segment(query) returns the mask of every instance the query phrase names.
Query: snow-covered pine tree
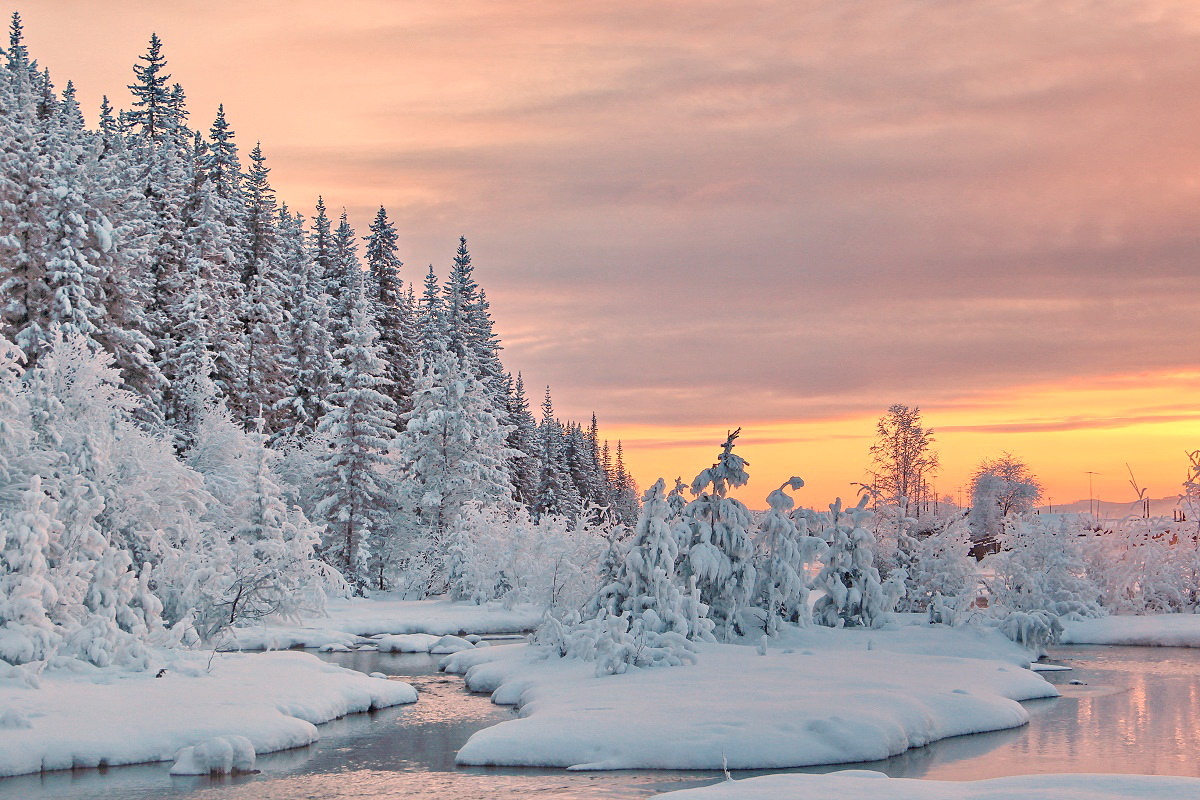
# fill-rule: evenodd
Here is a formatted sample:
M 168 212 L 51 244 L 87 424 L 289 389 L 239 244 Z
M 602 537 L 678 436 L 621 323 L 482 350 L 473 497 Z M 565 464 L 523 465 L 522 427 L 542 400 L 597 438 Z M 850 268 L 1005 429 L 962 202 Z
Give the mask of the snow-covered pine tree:
M 802 478 L 793 477 L 767 496 L 769 510 L 759 522 L 754 544 L 758 554 L 756 599 L 764 614 L 764 632 L 771 637 L 778 634 L 782 622 L 805 626 L 811 621 L 808 604 L 809 586 L 808 568 L 824 556 L 827 546 L 821 538 L 807 534 L 807 520 L 802 516 L 796 519 L 792 513 L 794 502 L 785 489 L 797 490 L 803 486 Z
M 506 465 L 509 452 L 504 442 L 509 430 L 497 420 L 485 386 L 463 368 L 454 352 L 446 351 L 436 355 L 418 381 L 411 410 L 404 415 L 405 426 L 394 442 L 397 461 L 403 465 L 397 492 L 406 541 L 402 543 L 409 551 L 424 551 L 433 562 L 432 581 L 439 586 L 446 578 L 444 566 L 437 562 L 444 556 L 447 539 L 464 508 L 470 503 L 503 507 L 510 503 L 511 481 Z
M 283 326 L 283 280 L 277 228 L 278 212 L 275 195 L 268 178 L 269 174 L 260 146 L 256 145 L 250 154 L 251 166 L 246 176 L 246 236 L 242 274 L 245 298 L 241 315 L 246 354 L 245 376 L 232 410 L 250 428 L 258 418 L 266 419 L 267 431 L 274 432 L 274 411 L 282 395 L 284 384 L 280 337 Z
M 545 515 L 561 515 L 573 521 L 582 509 L 582 501 L 571 479 L 565 459 L 564 437 L 562 426 L 554 415 L 553 405 L 548 385 L 542 407 L 542 418 L 538 429 L 539 443 L 539 457 L 541 469 L 533 512 L 536 520 Z
M 510 379 L 507 416 L 511 429 L 507 438 L 507 446 L 514 454 L 509 466 L 513 484 L 513 497 L 517 503 L 531 509 L 536 505 L 538 481 L 541 473 L 539 439 L 536 420 L 531 412 L 523 381 L 522 375 L 518 373 L 515 382 Z
M 288 214 L 284 208 L 280 218 L 280 249 L 284 275 L 287 281 L 285 291 L 288 309 L 287 334 L 282 343 L 286 383 L 275 409 L 276 429 L 273 442 L 289 441 L 298 444 L 314 432 L 320 419 L 328 410 L 328 393 L 333 379 L 334 361 L 330 351 L 328 298 L 324 290 L 324 283 L 305 240 L 302 216 Z
M 417 336 L 418 362 L 428 368 L 438 354 L 448 348 L 448 335 L 441 291 L 432 264 L 430 264 L 423 285 L 423 290 L 417 313 Z
M 728 640 L 744 632 L 738 613 L 751 601 L 756 577 L 753 559 L 753 545 L 748 530 L 751 523 L 750 512 L 742 502 L 728 496 L 729 489 L 745 485 L 749 477 L 745 469 L 748 463 L 732 451 L 740 428 L 728 434 L 716 463 L 699 474 L 689 487 L 694 499 L 684 507 L 680 523 L 688 532 L 689 542 L 681 573 L 685 580 L 696 579 L 701 601 L 709 607 L 709 616 L 715 623 L 718 637 Z
M 874 564 L 874 538 L 868 527 L 871 513 L 866 507 L 871 497 L 865 493 L 856 506 L 844 508 L 839 497 L 827 513 L 811 513 L 806 515 L 810 529 L 820 531 L 819 535 L 829 546 L 823 567 L 814 580 L 812 588 L 825 592 L 813 607 L 813 619 L 817 624 L 829 627 L 879 627 L 885 624 L 899 597 L 899 593 L 887 593 Z
M 331 248 L 327 256 L 325 289 L 329 299 L 331 345 L 336 355 L 349 343 L 351 319 L 354 307 L 364 292 L 362 269 L 359 261 L 357 237 L 348 220 L 347 214 L 343 210 L 337 228 L 330 238 Z
M 397 233 L 382 205 L 372 223 L 367 238 L 366 258 L 368 267 L 368 284 L 373 317 L 380 336 L 380 348 L 390 386 L 388 392 L 401 413 L 409 410 L 416 370 L 417 346 L 413 315 L 399 270 L 403 265 L 397 254 Z
M 387 386 L 375 333 L 360 286 L 355 288 L 356 300 L 353 304 L 347 342 L 336 355 L 339 365 L 338 389 L 330 398 L 333 407 L 319 421 L 318 434 L 328 441 L 328 451 L 323 454 L 319 477 L 326 495 L 317 503 L 316 512 L 327 525 L 322 550 L 325 560 L 341 572 L 347 581 L 361 590 L 379 583 L 377 571 L 367 568 L 371 545 L 379 549 L 378 537 L 386 536 L 389 512 L 395 491 L 389 472 L 388 450 L 395 424 L 395 403 L 381 390 Z
M 157 140 L 173 132 L 179 121 L 172 99 L 172 90 L 168 83 L 171 76 L 165 73 L 167 62 L 161 51 L 162 43 L 156 34 L 152 34 L 146 54 L 138 57 L 144 64 L 134 64 L 135 82 L 127 87 L 135 97 L 131 110 L 126 115 L 128 124 L 140 127 L 139 134 L 148 140 Z

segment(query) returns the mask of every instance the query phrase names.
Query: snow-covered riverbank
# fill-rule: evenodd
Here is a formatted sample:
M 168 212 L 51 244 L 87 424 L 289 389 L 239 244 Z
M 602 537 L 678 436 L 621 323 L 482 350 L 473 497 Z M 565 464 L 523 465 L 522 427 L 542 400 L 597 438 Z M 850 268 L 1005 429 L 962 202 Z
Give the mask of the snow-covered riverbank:
M 542 648 L 519 646 L 465 651 L 445 658 L 446 671 L 463 673 L 471 690 L 492 692 L 495 703 L 519 705 L 522 717 L 476 733 L 459 752 L 458 762 L 465 765 L 556 766 L 583 769 L 659 768 L 664 769 L 776 768 L 882 759 L 946 737 L 1021 726 L 1029 717 L 1018 701 L 1057 696 L 1059 691 L 1026 667 L 1030 657 L 995 632 L 897 626 L 887 630 L 853 632 L 816 629 L 790 632 L 786 645 L 759 656 L 754 646 L 701 644 L 697 665 L 634 671 L 596 678 L 594 663 L 551 657 Z
M 1200 647 L 1200 614 L 1186 614 L 1178 613 L 1137 616 L 1113 616 L 1064 622 L 1063 644 L 1084 644 L 1183 647 Z
M 49 770 L 173 760 L 179 750 L 217 737 L 244 736 L 258 754 L 307 745 L 319 739 L 318 725 L 350 713 L 415 702 L 418 694 L 409 684 L 372 677 L 327 663 L 306 653 L 216 654 L 160 652 L 153 670 L 142 672 L 101 669 L 79 663 L 75 670 L 51 669 L 28 681 L 23 670 L 0 667 L 0 777 Z
M 1151 797 L 1157 800 L 1192 800 L 1200 795 L 1200 778 L 1120 775 L 1047 775 L 1010 777 L 979 781 L 938 781 L 889 778 L 878 772 L 848 770 L 824 775 L 787 774 L 724 782 L 708 787 L 671 792 L 660 796 L 667 800 L 878 800 L 883 797 L 889 800 L 1140 800 Z
M 543 614 L 540 609 L 524 604 L 508 608 L 499 603 L 477 604 L 434 599 L 428 600 L 399 600 L 384 594 L 377 597 L 329 600 L 326 616 L 305 619 L 299 624 L 271 623 L 235 629 L 222 647 L 231 650 L 275 650 L 299 647 L 316 648 L 333 645 L 359 646 L 367 643 L 365 637 L 381 634 L 427 634 L 435 636 L 472 634 L 483 635 L 525 632 L 537 627 Z

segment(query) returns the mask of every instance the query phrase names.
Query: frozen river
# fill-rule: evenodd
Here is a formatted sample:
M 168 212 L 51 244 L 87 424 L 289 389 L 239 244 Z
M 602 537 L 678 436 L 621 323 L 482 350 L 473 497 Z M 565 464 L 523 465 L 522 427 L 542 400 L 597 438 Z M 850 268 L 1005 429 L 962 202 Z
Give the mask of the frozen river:
M 67 771 L 0 780 L 0 798 L 27 800 L 153 800 L 183 796 L 199 800 L 371 800 L 375 798 L 645 798 L 664 791 L 716 782 L 721 775 L 701 772 L 571 772 L 539 769 L 456 768 L 453 754 L 474 731 L 513 717 L 511 709 L 495 706 L 485 697 L 465 692 L 461 678 L 438 673 L 435 656 L 357 653 L 323 655 L 350 668 L 404 677 L 422 693 L 418 704 L 352 716 L 323 726 L 321 741 L 306 748 L 258 757 L 259 774 L 221 779 L 168 776 L 169 763 L 93 770 Z M 1073 667 L 1071 671 L 1045 673 L 1063 692 L 1063 698 L 1026 703 L 1033 720 L 1024 728 L 944 740 L 885 761 L 854 765 L 898 776 L 958 780 L 1047 772 L 1116 772 L 1200 776 L 1200 746 L 1194 733 L 1200 716 L 1200 649 L 1086 646 L 1057 648 L 1051 661 Z

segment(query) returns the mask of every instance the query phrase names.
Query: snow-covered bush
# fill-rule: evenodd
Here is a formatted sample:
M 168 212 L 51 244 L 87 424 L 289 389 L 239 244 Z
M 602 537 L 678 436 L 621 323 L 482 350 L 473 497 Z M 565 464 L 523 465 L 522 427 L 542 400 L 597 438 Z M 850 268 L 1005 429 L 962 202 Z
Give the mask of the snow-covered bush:
M 1044 611 L 1066 619 L 1076 619 L 1105 616 L 1105 612 L 1101 605 L 1101 588 L 1088 576 L 1084 556 L 1085 538 L 1077 526 L 1065 520 L 1058 524 L 1045 522 L 1039 517 L 1017 517 L 1000 536 L 1002 551 L 983 562 L 995 572 L 995 579 L 991 588 L 994 604 L 1006 610 L 1027 612 Z
M 757 586 L 755 598 L 763 613 L 765 633 L 777 635 L 781 622 L 787 622 L 805 626 L 810 622 L 808 567 L 826 554 L 828 546 L 823 539 L 808 534 L 808 518 L 792 515 L 794 502 L 784 489 L 800 489 L 803 485 L 802 479 L 793 477 L 767 496 L 769 510 L 758 522 L 755 543 L 757 554 Z
M 813 588 L 824 592 L 813 607 L 813 618 L 818 624 L 829 627 L 880 627 L 885 623 L 903 591 L 903 584 L 894 580 L 885 586 L 874 564 L 874 537 L 868 528 L 871 513 L 866 507 L 869 497 L 865 494 L 856 506 L 844 509 L 840 499 L 830 505 L 830 512 L 806 514 L 809 525 L 829 545 L 824 565 L 814 581 Z
M 594 526 L 582 517 L 572 523 L 562 516 L 546 515 L 535 522 L 526 509 L 509 509 L 471 503 L 464 507 L 451 530 L 449 540 L 448 590 L 452 598 L 481 603 L 498 599 L 506 604 L 531 603 L 544 607 L 578 608 L 595 592 L 597 579 L 597 565 L 608 544 L 604 528 Z

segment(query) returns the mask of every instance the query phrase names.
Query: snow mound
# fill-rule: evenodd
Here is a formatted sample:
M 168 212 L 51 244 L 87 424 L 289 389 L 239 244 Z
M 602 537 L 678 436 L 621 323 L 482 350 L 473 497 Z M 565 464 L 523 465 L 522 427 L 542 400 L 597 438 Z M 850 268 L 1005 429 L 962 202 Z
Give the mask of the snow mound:
M 219 653 L 211 658 L 207 653 L 160 651 L 151 670 L 134 673 L 112 668 L 47 669 L 41 676 L 39 689 L 11 677 L 0 679 L 0 709 L 32 724 L 24 728 L 0 727 L 0 776 L 64 769 L 174 760 L 180 751 L 218 737 L 243 736 L 257 754 L 307 745 L 319 739 L 317 725 L 351 713 L 415 702 L 418 694 L 408 683 L 378 679 L 325 662 L 310 654 L 297 652 L 247 654 Z M 160 666 L 169 668 L 162 678 L 154 678 Z
M 253 745 L 247 737 L 236 735 L 212 737 L 197 745 L 186 747 L 180 750 L 170 771 L 170 775 L 200 775 L 209 774 L 218 775 L 253 772 L 255 767 L 256 755 Z
M 1186 647 L 1200 647 L 1200 614 L 1157 614 L 1141 616 L 1111 616 L 1102 618 L 1063 622 L 1064 631 L 1061 638 L 1062 644 L 1081 644 Z
M 440 637 L 429 634 L 417 633 L 382 636 L 375 640 L 378 648 L 381 652 L 416 653 L 429 653 L 443 655 L 451 654 L 472 649 L 480 645 L 473 644 L 466 638 L 450 635 Z
M 823 775 L 785 774 L 722 782 L 708 787 L 670 792 L 659 796 L 667 800 L 888 800 L 1144 800 L 1190 800 L 1200 796 L 1200 779 L 1194 778 L 1110 774 L 1031 775 L 962 782 L 890 778 L 880 773 L 861 770 L 846 770 Z
M 769 650 L 764 657 L 748 646 L 700 644 L 698 664 L 670 669 L 633 670 L 623 675 L 595 678 L 593 663 L 549 657 L 545 650 L 529 645 L 462 651 L 441 661 L 446 671 L 464 673 L 470 689 L 491 692 L 494 703 L 518 705 L 522 717 L 476 732 L 457 754 L 461 765 L 552 766 L 580 769 L 740 769 L 796 767 L 883 759 L 945 737 L 1021 726 L 1029 717 L 1018 701 L 1058 696 L 1058 690 L 1033 671 L 1004 661 L 899 652 L 906 646 L 919 651 L 928 646 L 925 635 L 912 636 L 900 630 L 871 632 L 872 649 L 848 649 L 843 643 L 821 647 L 816 637 L 808 637 L 810 655 Z M 1006 640 L 992 631 L 997 652 L 1008 653 Z

